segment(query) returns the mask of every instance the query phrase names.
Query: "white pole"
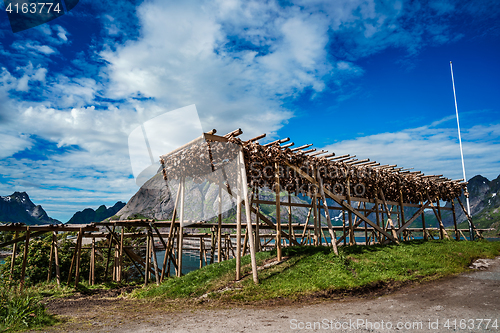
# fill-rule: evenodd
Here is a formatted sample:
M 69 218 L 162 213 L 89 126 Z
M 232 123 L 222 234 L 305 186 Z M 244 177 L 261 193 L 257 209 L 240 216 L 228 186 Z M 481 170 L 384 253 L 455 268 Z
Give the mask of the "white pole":
M 452 81 L 453 86 L 454 98 L 456 113 L 458 132 L 460 150 L 463 173 L 463 178 L 465 183 L 467 181 L 466 176 L 465 170 L 463 153 L 460 128 L 459 119 L 459 117 L 457 103 L 455 87 L 453 71 L 452 64 L 450 60 L 450 65 Z M 467 207 L 468 215 L 471 216 L 469 198 L 468 192 L 466 186 L 466 194 L 465 192 Z M 473 238 L 472 227 L 469 220 L 470 237 L 471 239 Z

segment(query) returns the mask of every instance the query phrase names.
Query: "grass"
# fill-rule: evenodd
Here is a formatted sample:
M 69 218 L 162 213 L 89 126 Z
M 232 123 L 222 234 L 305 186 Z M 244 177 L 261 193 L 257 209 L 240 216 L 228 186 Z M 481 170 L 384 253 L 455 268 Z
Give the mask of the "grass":
M 22 293 L 18 291 L 19 285 L 15 282 L 4 279 L 0 281 L 0 333 L 5 332 L 12 332 L 29 329 L 35 329 L 53 325 L 58 322 L 56 317 L 47 313 L 44 305 L 42 301 L 52 298 L 61 298 L 73 295 L 77 292 L 84 294 L 90 294 L 95 290 L 105 290 L 134 285 L 133 283 L 127 284 L 121 284 L 114 282 L 109 282 L 92 286 L 88 285 L 86 282 L 80 283 L 76 289 L 72 285 L 67 287 L 64 283 L 59 287 L 55 281 L 39 283 L 26 287 Z
M 57 320 L 51 315 L 46 312 L 44 305 L 40 302 L 43 296 L 39 293 L 33 290 L 29 289 L 22 292 L 17 291 L 17 285 L 2 280 L 0 288 L 0 332 L 8 332 L 22 330 L 29 328 L 38 328 L 54 324 Z
M 235 260 L 214 264 L 192 272 L 180 278 L 169 279 L 159 286 L 151 286 L 133 291 L 132 296 L 139 298 L 174 299 L 191 299 L 207 294 L 210 299 L 217 299 L 225 301 L 255 302 L 281 298 L 297 299 L 321 293 L 352 291 L 386 283 L 434 279 L 466 271 L 471 262 L 478 258 L 492 258 L 500 253 L 500 242 L 477 241 L 473 242 L 439 240 L 427 242 L 419 241 L 405 242 L 399 245 L 381 245 L 343 247 L 339 249 L 340 255 L 336 256 L 329 247 L 289 247 L 283 249 L 283 255 L 288 257 L 287 261 L 259 272 L 260 285 L 254 285 L 252 281 L 249 255 L 242 258 L 243 280 L 234 283 Z M 257 265 L 275 256 L 275 252 L 257 253 Z M 229 289 L 220 293 L 223 288 Z

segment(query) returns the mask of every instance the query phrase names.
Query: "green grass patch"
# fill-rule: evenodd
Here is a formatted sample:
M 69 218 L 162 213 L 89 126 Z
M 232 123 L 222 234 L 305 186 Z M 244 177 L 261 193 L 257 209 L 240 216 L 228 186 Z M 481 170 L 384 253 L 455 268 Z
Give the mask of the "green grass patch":
M 243 280 L 234 283 L 235 271 L 235 259 L 206 266 L 182 277 L 169 279 L 159 286 L 152 285 L 142 289 L 135 290 L 131 296 L 142 298 L 190 299 L 206 294 L 212 299 L 249 302 L 262 301 L 281 297 L 294 299 L 324 291 L 348 291 L 394 281 L 413 281 L 438 278 L 466 271 L 471 262 L 478 258 L 492 258 L 500 253 L 500 242 L 477 241 L 471 242 L 447 240 L 415 241 L 405 242 L 398 245 L 382 245 L 342 247 L 337 257 L 329 247 L 288 247 L 283 249 L 283 255 L 289 258 L 284 263 L 259 271 L 259 285 L 255 285 L 252 280 L 249 255 L 242 258 Z M 267 259 L 275 257 L 275 252 L 264 252 L 256 254 L 259 267 Z
M 2 281 L 0 288 L 0 332 L 10 332 L 28 329 L 29 328 L 38 328 L 54 324 L 57 320 L 51 315 L 47 313 L 43 304 L 41 303 L 42 295 L 34 290 L 28 289 L 22 292 L 18 292 L 18 285 L 7 281 Z

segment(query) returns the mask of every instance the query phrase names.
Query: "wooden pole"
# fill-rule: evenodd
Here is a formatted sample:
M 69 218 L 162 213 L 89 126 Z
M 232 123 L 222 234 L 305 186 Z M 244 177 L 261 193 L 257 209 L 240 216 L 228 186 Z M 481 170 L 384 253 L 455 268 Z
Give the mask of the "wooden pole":
M 435 209 L 431 199 L 428 193 L 426 193 L 427 195 L 428 200 L 433 211 L 438 221 L 440 229 L 440 234 L 442 233 L 444 237 L 444 238 L 449 239 L 449 235 L 448 234 L 444 228 L 444 226 L 442 222 L 441 217 L 437 210 Z M 439 198 L 436 199 L 439 201 Z M 441 239 L 443 239 L 442 237 Z
M 317 203 L 316 192 L 312 193 L 312 199 L 313 219 L 314 233 L 313 237 L 314 241 L 313 242 L 314 246 L 318 246 L 319 244 L 318 238 L 319 236 L 318 220 Z
M 321 209 L 320 198 L 316 196 L 317 218 L 318 216 L 318 244 L 321 245 L 322 245 L 322 238 L 323 240 L 322 233 L 322 221 Z M 318 193 L 316 194 L 319 194 L 319 190 Z M 326 239 L 325 240 L 326 242 Z
M 383 189 L 379 189 L 384 205 L 387 212 L 388 220 L 389 227 L 391 228 L 392 234 L 395 240 L 395 242 L 399 244 L 398 237 L 398 236 L 395 229 L 394 230 L 394 225 L 392 221 L 391 214 L 391 213 L 388 208 L 387 202 L 386 202 L 384 194 L 382 190 Z M 392 212 L 392 207 L 391 210 Z
M 376 220 L 377 226 L 381 227 L 380 226 L 380 214 L 378 196 L 378 189 L 376 189 L 375 192 L 375 196 L 374 200 L 375 202 L 376 216 Z M 380 232 L 378 234 L 378 240 L 381 245 L 382 241 L 382 240 Z
M 150 272 L 150 264 L 151 252 L 150 254 L 151 247 L 150 243 L 151 241 L 149 232 L 148 231 L 146 238 L 146 248 L 145 263 L 144 282 L 144 286 L 147 286 L 148 282 L 149 284 Z
M 288 210 L 288 235 L 289 241 L 288 246 L 291 246 L 292 242 L 293 233 L 292 222 L 292 212 L 291 199 L 291 195 L 292 194 L 288 193 L 288 201 L 289 205 Z
M 424 240 L 428 240 L 428 237 L 426 229 L 425 216 L 425 210 L 423 210 L 421 215 L 422 219 L 423 236 Z M 422 199 L 422 207 L 424 207 L 424 203 Z
M 60 286 L 61 280 L 60 267 L 58 251 L 58 246 L 57 231 L 53 231 L 53 238 L 52 240 L 54 244 L 54 249 L 55 263 L 56 275 L 56 279 L 58 286 Z
M 436 200 L 437 209 L 440 222 L 441 220 L 442 222 L 442 218 L 439 199 L 438 197 Z M 440 233 L 440 239 L 444 239 L 444 225 L 441 223 L 439 223 Z
M 177 212 L 177 208 L 181 192 L 182 183 L 180 180 L 177 192 L 174 206 L 173 211 L 172 218 L 169 230 L 169 235 L 165 252 L 164 260 L 163 262 L 161 276 L 161 281 L 163 281 L 166 269 L 168 269 L 168 277 L 170 274 L 170 263 L 167 259 L 171 259 L 177 269 L 177 265 L 173 259 L 172 253 L 174 242 L 174 237 L 176 228 L 175 227 L 175 221 Z
M 342 219 L 343 235 L 343 240 L 344 244 L 342 245 L 346 246 L 346 239 L 347 241 L 346 232 L 346 216 L 344 208 L 342 211 Z
M 349 245 L 353 245 L 355 244 L 355 240 L 353 224 L 352 214 L 349 210 L 348 214 L 349 232 Z M 347 178 L 346 191 L 346 197 L 348 205 L 352 206 L 351 205 L 350 188 L 350 177 Z
M 236 217 L 237 219 L 236 242 L 236 281 L 239 281 L 241 278 L 241 204 L 242 206 L 241 197 L 242 184 L 241 177 L 239 174 L 240 170 L 239 165 L 239 156 L 238 159 L 238 164 L 237 195 L 237 213 Z
M 25 278 L 25 273 L 27 261 L 27 258 L 29 253 L 28 248 L 29 250 L 30 232 L 30 228 L 28 225 L 25 237 L 25 243 L 23 259 L 22 267 L 21 272 L 20 291 L 22 291 L 24 286 Z
M 306 244 L 306 237 L 307 227 L 309 223 L 309 221 L 312 211 L 312 205 L 309 209 L 304 226 L 303 231 L 301 237 L 302 238 L 300 243 L 301 245 Z
M 221 245 L 222 239 L 222 183 L 219 177 L 218 188 L 218 196 L 219 200 L 218 207 L 218 217 L 217 238 L 217 261 L 220 263 L 222 260 L 222 243 Z
M 203 244 L 204 242 L 203 237 L 200 237 L 199 251 L 200 253 L 199 258 L 200 256 L 199 268 L 201 269 L 203 266 L 203 252 L 204 248 L 203 250 L 204 244 Z
M 116 242 L 114 245 L 114 250 L 113 273 L 113 278 L 112 276 L 113 281 L 114 281 L 118 282 L 118 278 L 119 262 L 119 251 L 120 247 L 119 246 L 119 242 Z
M 403 193 L 401 187 L 400 189 L 400 195 L 399 199 L 400 207 L 400 228 L 404 225 L 406 220 L 405 219 L 404 205 L 403 198 Z M 403 240 L 407 241 L 406 236 L 405 237 L 404 235 Z
M 14 267 L 15 263 L 17 246 L 17 242 L 16 241 L 13 245 L 13 249 L 11 257 L 10 277 L 11 280 L 13 280 Z M 15 234 L 13 239 L 19 238 L 18 237 L 19 232 L 16 229 Z
M 365 221 L 364 225 L 365 237 L 365 245 L 369 245 L 368 232 L 367 225 Z M 366 202 L 365 203 L 364 201 L 363 206 L 366 211 Z
M 124 228 L 122 225 L 121 230 L 120 242 L 119 253 L 119 268 L 117 276 L 118 280 L 118 282 L 121 282 L 123 273 L 123 257 L 124 239 Z
M 159 286 L 160 280 L 157 258 L 156 254 L 154 241 L 154 237 L 151 226 L 150 226 L 148 231 L 150 235 L 151 241 L 150 240 L 151 245 L 151 249 L 153 258 L 154 268 L 155 277 L 156 285 Z
M 185 178 L 182 178 L 181 182 L 182 182 L 181 190 L 180 205 L 180 218 L 179 225 L 178 246 L 178 251 L 177 256 L 178 254 L 177 262 L 178 268 L 177 272 L 177 276 L 180 277 L 182 276 L 182 269 L 183 239 L 183 235 L 184 213 L 184 203 L 185 197 L 184 199 L 185 183 Z
M 51 279 L 52 268 L 52 264 L 54 252 L 54 244 L 52 240 L 51 245 L 51 247 L 49 259 L 49 266 L 48 270 L 47 283 L 49 283 Z
M 248 239 L 248 230 L 246 227 L 245 232 L 243 243 L 242 256 L 245 256 L 246 255 Z
M 91 256 L 90 261 L 91 268 L 90 273 L 90 279 L 89 283 L 93 286 L 95 283 L 95 242 L 95 237 L 93 237 L 92 240 Z
M 256 225 L 255 238 L 256 252 L 260 252 L 261 250 L 260 230 L 260 223 L 259 210 L 260 206 L 259 203 L 256 203 L 256 212 L 257 210 L 256 217 Z M 256 188 L 256 193 L 257 201 L 259 198 L 259 190 L 260 189 Z
M 112 243 L 113 243 L 112 235 L 110 234 L 108 235 L 110 236 L 109 239 L 108 250 L 106 264 L 105 272 L 104 281 L 107 281 L 107 279 L 109 268 L 109 264 L 111 252 Z M 114 233 L 115 227 L 115 225 L 114 224 L 111 233 Z M 71 274 L 71 269 L 70 271 L 70 276 Z M 68 285 L 69 283 L 69 278 L 68 280 Z M 108 229 L 109 231 L 109 228 Z
M 250 203 L 249 197 L 247 191 L 247 180 L 245 168 L 244 157 L 243 153 L 240 149 L 240 162 L 239 173 L 241 177 L 241 180 L 243 192 L 243 196 L 245 200 L 245 209 L 247 224 L 247 229 L 251 260 L 253 280 L 255 284 L 259 284 L 257 269 L 256 258 L 256 254 L 254 240 L 253 236 L 252 227 Z
M 460 240 L 460 236 L 458 232 L 456 216 L 455 209 L 454 201 L 452 198 L 451 202 L 453 218 L 455 233 L 455 238 L 458 242 Z
M 78 286 L 80 274 L 81 253 L 82 242 L 83 236 L 83 228 L 80 228 L 79 235 L 77 242 L 77 248 L 78 248 L 76 261 L 75 270 L 76 268 L 75 277 L 75 288 Z
M 282 260 L 281 241 L 281 228 L 280 195 L 280 191 L 279 166 L 278 162 L 275 162 L 275 176 L 276 180 L 275 182 L 276 204 L 276 242 L 277 256 L 277 260 L 280 261 Z
M 338 251 L 336 241 L 337 240 L 335 232 L 331 223 L 331 220 L 328 206 L 324 192 L 323 185 L 323 181 L 320 174 L 319 169 L 317 172 L 317 176 L 320 184 L 319 188 L 323 203 L 328 227 L 331 240 L 331 243 L 335 254 L 338 255 Z M 326 243 L 326 239 L 325 237 L 325 241 Z

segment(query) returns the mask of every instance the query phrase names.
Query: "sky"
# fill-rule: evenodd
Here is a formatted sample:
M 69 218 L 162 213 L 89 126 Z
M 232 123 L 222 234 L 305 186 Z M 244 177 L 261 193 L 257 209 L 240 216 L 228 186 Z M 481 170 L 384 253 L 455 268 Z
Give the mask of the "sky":
M 500 175 L 500 65 L 500 1 L 377 1 L 373 0 L 221 1 L 102 1 L 82 0 L 70 11 L 51 22 L 13 34 L 4 6 L 0 5 L 0 196 L 23 190 L 52 217 L 66 222 L 76 211 L 129 200 L 138 189 L 132 170 L 127 139 L 131 132 L 143 123 L 166 112 L 195 104 L 204 131 L 216 128 L 221 135 L 241 127 L 244 140 L 266 132 L 268 141 L 289 136 L 296 145 L 311 143 L 340 155 L 349 153 L 356 156 L 457 179 L 462 178 L 462 172 L 450 68 L 450 60 L 453 64 L 467 178 L 480 174 L 491 180 Z

